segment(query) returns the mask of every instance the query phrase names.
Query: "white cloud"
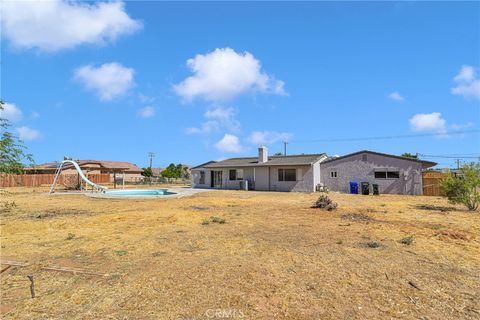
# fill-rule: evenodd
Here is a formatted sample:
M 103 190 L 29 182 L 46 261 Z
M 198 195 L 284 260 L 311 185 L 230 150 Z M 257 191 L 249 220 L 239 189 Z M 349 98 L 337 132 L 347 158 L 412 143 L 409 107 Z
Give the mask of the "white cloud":
M 74 72 L 74 77 L 88 89 L 96 91 L 101 100 L 111 100 L 127 92 L 134 84 L 134 69 L 125 67 L 118 63 L 113 62 L 111 63 L 106 63 L 97 68 L 91 65 L 87 65 L 77 68 Z
M 189 134 L 206 134 L 224 129 L 230 132 L 236 132 L 240 131 L 240 122 L 235 118 L 237 111 L 232 107 L 225 108 L 223 107 L 213 107 L 205 112 L 204 116 L 207 120 L 199 127 L 195 127 L 187 128 L 186 133 Z
M 451 93 L 455 95 L 460 95 L 466 98 L 475 98 L 480 99 L 480 79 L 477 79 L 477 73 L 475 68 L 467 65 L 463 65 L 458 74 L 453 78 L 456 83 L 456 87 L 451 88 Z
M 141 93 L 139 93 L 138 96 L 139 100 L 143 103 L 151 103 L 155 102 L 156 98 L 155 97 L 151 97 L 143 94 Z
M 16 122 L 21 120 L 23 116 L 22 111 L 14 104 L 8 103 L 4 103 L 3 108 L 3 110 L 0 110 L 0 118 L 5 119 L 6 119 L 12 122 Z
M 409 120 L 412 131 L 423 132 L 433 132 L 441 134 L 446 134 L 446 120 L 442 118 L 442 113 L 434 112 L 429 114 L 416 114 Z
M 20 139 L 26 141 L 30 141 L 39 139 L 41 136 L 40 132 L 37 130 L 30 128 L 26 126 L 23 126 L 16 129 Z
M 476 79 L 476 72 L 474 67 L 466 65 L 463 65 L 458 74 L 454 77 L 454 81 L 457 82 L 470 82 Z
M 466 122 L 468 123 L 460 124 L 453 124 L 452 123 L 451 128 L 455 130 L 459 130 L 473 127 L 474 125 L 474 123 L 472 122 Z
M 218 142 L 214 146 L 219 150 L 223 152 L 232 153 L 239 153 L 243 151 L 245 149 L 241 145 L 238 137 L 234 135 L 229 134 L 225 134 L 223 138 Z
M 190 101 L 195 98 L 200 97 L 210 101 L 223 101 L 232 99 L 242 94 L 249 92 L 258 92 L 285 95 L 284 82 L 276 79 L 262 71 L 261 64 L 252 54 L 247 52 L 239 53 L 230 48 L 217 48 L 212 52 L 202 55 L 200 54 L 191 59 L 187 60 L 187 65 L 191 70 L 193 75 L 187 78 L 180 83 L 174 86 L 174 91 L 186 101 Z
M 36 48 L 42 51 L 51 52 L 75 47 L 82 44 L 102 44 L 116 40 L 119 36 L 132 33 L 142 28 L 142 23 L 129 17 L 124 8 L 124 3 L 120 1 L 98 2 L 90 4 L 83 2 L 55 0 L 47 1 L 2 1 L 2 16 L 1 23 L 3 30 L 2 35 L 9 40 L 15 48 L 26 49 Z
M 198 127 L 191 127 L 186 129 L 185 132 L 187 134 L 206 134 L 219 131 L 220 129 L 219 125 L 217 121 L 205 121 Z
M 40 113 L 34 111 L 34 112 L 31 113 L 31 117 L 34 119 L 39 118 L 40 117 Z
M 228 108 L 216 107 L 205 111 L 207 112 L 203 115 L 207 118 L 214 119 L 228 119 L 232 117 L 235 113 L 235 111 L 232 107 Z
M 399 92 L 395 91 L 396 92 L 392 92 L 386 96 L 389 97 L 387 98 L 397 101 L 403 101 L 404 99 L 404 98 Z
M 146 106 L 146 107 L 140 109 L 139 111 L 139 115 L 144 118 L 150 118 L 155 116 L 156 111 L 154 107 L 150 106 Z
M 289 140 L 292 136 L 292 134 L 284 132 L 266 131 L 256 131 L 252 132 L 248 139 L 251 144 L 262 145 L 271 144 L 280 141 Z

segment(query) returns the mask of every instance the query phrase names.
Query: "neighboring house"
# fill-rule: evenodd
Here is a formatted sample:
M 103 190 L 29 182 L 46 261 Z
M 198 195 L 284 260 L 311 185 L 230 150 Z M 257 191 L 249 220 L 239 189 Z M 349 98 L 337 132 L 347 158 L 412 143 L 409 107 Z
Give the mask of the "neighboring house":
M 328 158 L 325 154 L 292 155 L 288 156 L 268 156 L 268 149 L 260 146 L 257 157 L 232 158 L 217 162 L 211 161 L 198 166 L 191 169 L 192 175 L 192 187 L 199 188 L 236 189 L 244 189 L 247 182 L 249 190 L 272 191 L 294 191 L 313 192 L 320 181 L 320 162 Z
M 142 178 L 141 174 L 143 170 L 134 164 L 126 162 L 95 160 L 75 160 L 79 165 L 83 172 L 87 174 L 110 174 L 111 183 L 115 177 L 120 179 L 124 173 L 125 181 L 134 181 Z M 34 166 L 34 167 L 24 169 L 25 172 L 31 174 L 54 174 L 60 163 L 55 162 L 53 163 L 48 163 Z M 67 164 L 63 165 L 62 174 L 77 174 L 72 164 Z
M 422 175 L 422 171 L 437 164 L 433 162 L 410 158 L 375 152 L 365 150 L 343 156 L 334 158 L 329 158 L 321 163 L 321 182 L 325 184 L 331 191 L 336 191 L 348 193 L 350 188 L 350 182 L 355 182 L 359 183 L 364 182 L 374 183 L 379 185 L 379 190 L 381 194 L 398 194 L 423 195 Z

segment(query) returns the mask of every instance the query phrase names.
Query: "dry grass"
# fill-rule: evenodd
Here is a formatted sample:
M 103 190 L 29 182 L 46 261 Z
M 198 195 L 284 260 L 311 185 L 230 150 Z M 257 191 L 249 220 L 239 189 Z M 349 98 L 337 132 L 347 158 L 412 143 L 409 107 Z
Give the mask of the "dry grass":
M 309 208 L 319 194 L 224 191 L 201 193 L 188 198 L 144 200 L 113 200 L 93 199 L 79 195 L 46 196 L 39 187 L 34 193 L 32 189 L 18 189 L 7 199 L 18 204 L 8 212 L 1 212 L 1 259 L 33 262 L 29 268 L 13 267 L 2 274 L 2 319 L 201 319 L 226 317 L 252 319 L 376 319 L 396 318 L 413 319 L 478 319 L 480 315 L 480 215 L 450 205 L 443 199 L 433 197 L 328 195 L 340 206 L 335 212 Z M 68 266 L 108 274 L 104 277 L 43 271 L 39 267 L 52 265 Z M 28 274 L 34 274 L 38 297 L 30 299 Z M 213 217 L 223 219 L 225 223 L 201 223 Z M 411 236 L 416 240 L 410 245 L 401 244 L 401 240 Z M 381 246 L 368 246 L 375 241 Z

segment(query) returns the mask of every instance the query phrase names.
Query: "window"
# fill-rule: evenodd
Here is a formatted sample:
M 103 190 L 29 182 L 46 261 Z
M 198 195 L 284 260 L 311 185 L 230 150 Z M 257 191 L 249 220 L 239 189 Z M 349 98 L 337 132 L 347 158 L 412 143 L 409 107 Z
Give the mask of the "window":
M 368 161 L 368 159 L 367 154 L 363 154 L 362 157 L 362 161 L 364 162 Z
M 205 173 L 204 171 L 200 171 L 199 185 L 200 184 L 205 184 Z
M 237 180 L 243 180 L 244 178 L 243 169 L 238 169 L 236 170 L 237 174 L 236 172 L 237 178 Z
M 243 180 L 243 169 L 231 169 L 233 170 L 229 170 L 229 180 L 232 181 L 239 180 Z
M 386 179 L 386 172 L 384 171 L 377 171 L 373 174 L 375 174 L 375 179 Z
M 296 181 L 296 169 L 278 169 L 278 181 Z
M 390 171 L 387 170 L 383 171 L 375 171 L 374 175 L 376 179 L 398 179 L 400 176 L 399 171 Z
M 394 179 L 398 179 L 400 176 L 398 171 L 387 171 L 387 178 Z
M 337 178 L 337 171 L 331 171 L 331 177 L 333 178 Z

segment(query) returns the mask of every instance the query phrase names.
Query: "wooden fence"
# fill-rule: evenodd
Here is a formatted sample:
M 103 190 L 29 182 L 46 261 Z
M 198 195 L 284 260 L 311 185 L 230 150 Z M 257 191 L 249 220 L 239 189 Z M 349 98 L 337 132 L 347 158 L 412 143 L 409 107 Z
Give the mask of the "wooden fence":
M 55 175 L 53 174 L 24 174 L 20 175 L 6 174 L 0 174 L 0 188 L 13 187 L 37 187 L 43 185 L 49 185 L 53 183 Z M 76 183 L 80 181 L 78 174 L 61 174 L 58 183 L 60 184 L 71 185 Z M 104 183 L 110 183 L 110 174 L 89 174 L 88 179 L 93 182 L 101 184 Z
M 423 195 L 428 196 L 442 196 L 444 195 L 441 189 L 440 184 L 441 186 L 441 181 L 445 176 L 445 174 L 440 172 L 435 172 L 427 171 L 422 173 L 423 191 Z

